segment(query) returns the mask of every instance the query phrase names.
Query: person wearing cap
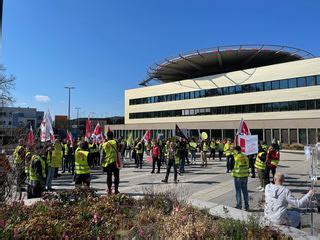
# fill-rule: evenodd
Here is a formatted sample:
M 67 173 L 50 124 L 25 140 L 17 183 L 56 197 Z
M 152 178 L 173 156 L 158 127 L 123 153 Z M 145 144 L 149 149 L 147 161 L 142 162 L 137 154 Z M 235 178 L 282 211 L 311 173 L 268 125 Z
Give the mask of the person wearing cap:
M 236 208 L 241 209 L 242 209 L 242 198 L 241 193 L 242 193 L 244 200 L 244 205 L 246 212 L 249 208 L 249 204 L 248 200 L 249 200 L 247 187 L 249 172 L 249 160 L 247 156 L 243 153 L 241 152 L 241 148 L 242 147 L 238 146 L 235 149 L 234 154 L 234 158 L 231 159 L 230 166 L 232 172 L 231 174 L 234 178 L 234 183 L 236 194 Z
M 283 186 L 284 180 L 285 182 L 285 177 L 283 173 L 276 173 L 274 177 L 274 184 L 271 183 L 265 186 L 265 205 L 264 214 L 265 218 L 274 224 L 281 225 L 288 225 L 294 227 L 298 227 L 301 225 L 300 216 L 299 212 L 295 211 L 289 211 L 287 208 L 289 204 L 295 207 L 302 208 L 307 206 L 310 204 L 312 196 L 315 194 L 315 190 L 309 190 L 307 194 L 305 194 L 302 198 L 298 199 L 294 197 L 289 189 L 285 186 Z

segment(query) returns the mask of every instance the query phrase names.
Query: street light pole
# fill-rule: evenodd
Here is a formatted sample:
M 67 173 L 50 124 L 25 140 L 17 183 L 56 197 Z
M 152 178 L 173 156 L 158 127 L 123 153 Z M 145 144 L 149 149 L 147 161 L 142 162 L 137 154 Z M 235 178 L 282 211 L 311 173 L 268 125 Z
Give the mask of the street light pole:
M 77 127 L 80 127 L 78 126 L 79 124 L 79 110 L 82 109 L 78 107 L 74 108 L 77 110 Z
M 67 124 L 68 122 L 67 126 L 68 124 L 68 128 L 70 131 L 70 101 L 71 89 L 75 89 L 75 87 L 69 86 L 63 88 L 68 89 L 68 94 L 69 92 L 68 99 L 68 120 Z

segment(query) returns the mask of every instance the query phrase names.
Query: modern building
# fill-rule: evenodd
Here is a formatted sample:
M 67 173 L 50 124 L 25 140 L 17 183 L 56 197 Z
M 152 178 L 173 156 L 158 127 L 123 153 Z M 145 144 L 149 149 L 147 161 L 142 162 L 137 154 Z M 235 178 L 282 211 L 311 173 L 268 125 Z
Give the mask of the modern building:
M 0 142 L 5 143 L 4 139 L 6 139 L 9 137 L 15 137 L 26 132 L 25 129 L 29 129 L 30 125 L 35 129 L 39 128 L 42 121 L 44 115 L 44 111 L 39 111 L 35 108 L 8 107 L 0 107 Z
M 104 126 L 109 126 L 109 128 L 113 129 L 113 125 L 120 125 L 124 124 L 124 117 L 120 116 L 112 116 L 114 117 L 96 118 L 90 118 L 91 126 L 91 131 L 93 131 L 98 122 L 100 125 L 102 129 L 103 127 Z M 86 124 L 87 118 L 75 118 L 77 119 L 72 119 L 71 122 L 72 134 L 75 136 L 84 136 L 85 134 L 86 128 Z
M 253 134 L 257 134 L 260 140 L 266 140 L 269 144 L 274 137 L 285 143 L 313 144 L 320 140 L 320 58 L 300 49 L 283 46 L 267 45 L 240 45 L 198 50 L 185 54 L 180 54 L 176 57 L 166 59 L 162 62 L 156 64 L 149 69 L 147 79 L 140 83 L 142 87 L 125 91 L 125 124 L 113 126 L 116 136 L 127 136 L 131 130 L 135 136 L 141 136 L 149 128 L 154 136 L 161 132 L 166 137 L 171 137 L 176 123 L 181 128 L 189 130 L 191 135 L 196 135 L 200 132 L 206 131 L 211 138 L 233 138 L 239 125 L 241 118 L 247 121 L 248 126 Z

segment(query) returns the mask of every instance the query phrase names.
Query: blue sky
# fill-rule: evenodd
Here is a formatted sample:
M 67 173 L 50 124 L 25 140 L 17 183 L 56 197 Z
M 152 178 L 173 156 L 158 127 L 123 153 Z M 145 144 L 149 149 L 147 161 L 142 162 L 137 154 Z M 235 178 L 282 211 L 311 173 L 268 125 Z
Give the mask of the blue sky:
M 81 107 L 80 116 L 85 117 L 94 112 L 95 118 L 124 114 L 124 90 L 138 87 L 138 82 L 144 79 L 149 66 L 167 57 L 191 50 L 230 44 L 260 43 L 286 45 L 307 50 L 318 56 L 320 55 L 319 11 L 320 1 L 315 0 L 301 1 L 297 0 L 255 1 L 171 0 L 35 0 L 4 0 L 3 29 L 3 43 L 0 57 L 7 70 L 7 74 L 17 76 L 15 91 L 12 92 L 16 99 L 15 106 L 27 106 L 45 110 L 49 108 L 52 114 L 67 115 L 68 92 L 63 86 L 74 86 L 71 96 L 71 116 L 76 117 L 75 107 Z

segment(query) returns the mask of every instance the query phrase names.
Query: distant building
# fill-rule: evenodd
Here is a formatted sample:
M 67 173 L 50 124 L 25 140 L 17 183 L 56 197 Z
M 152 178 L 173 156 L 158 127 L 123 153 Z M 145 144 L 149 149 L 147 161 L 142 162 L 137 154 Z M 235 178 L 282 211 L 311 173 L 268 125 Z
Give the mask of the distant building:
M 100 125 L 103 132 L 104 128 L 107 129 L 108 126 L 112 126 L 116 124 L 124 124 L 124 117 L 120 116 L 113 116 L 115 117 L 99 118 L 90 118 L 91 126 L 91 131 L 93 131 L 98 122 Z M 76 136 L 82 136 L 85 134 L 86 128 L 86 124 L 87 118 L 79 118 L 75 119 L 72 119 L 71 122 L 72 134 Z
M 55 115 L 54 127 L 57 129 L 62 129 L 66 130 L 68 126 L 68 117 L 64 115 Z
M 1 139 L 8 136 L 13 136 L 24 133 L 23 129 L 28 129 L 31 125 L 36 133 L 42 121 L 44 115 L 44 111 L 39 111 L 35 108 L 8 107 L 0 107 L 0 135 Z

